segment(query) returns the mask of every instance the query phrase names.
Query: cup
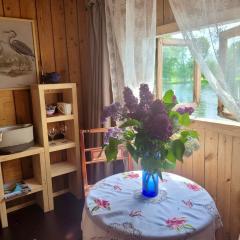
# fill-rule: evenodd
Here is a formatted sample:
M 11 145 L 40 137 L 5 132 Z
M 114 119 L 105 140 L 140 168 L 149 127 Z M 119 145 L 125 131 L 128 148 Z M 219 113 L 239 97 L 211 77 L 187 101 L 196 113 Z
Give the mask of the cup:
M 57 104 L 57 108 L 62 114 L 66 115 L 70 115 L 72 112 L 72 104 L 68 103 L 60 102 L 58 103 Z

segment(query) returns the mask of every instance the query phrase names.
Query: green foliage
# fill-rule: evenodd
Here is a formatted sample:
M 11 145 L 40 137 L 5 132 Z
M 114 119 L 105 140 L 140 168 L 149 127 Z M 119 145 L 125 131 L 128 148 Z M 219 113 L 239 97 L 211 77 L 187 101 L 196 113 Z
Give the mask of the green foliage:
M 133 159 L 134 159 L 136 163 L 138 163 L 139 157 L 135 148 L 128 142 L 126 145 L 127 149 L 131 155 Z
M 139 127 L 141 124 L 138 120 L 134 119 L 129 119 L 121 125 L 120 124 L 120 128 L 135 127 Z
M 183 159 L 183 155 L 185 151 L 185 147 L 183 142 L 181 140 L 177 139 L 178 140 L 174 140 L 171 145 L 171 148 L 173 153 L 176 158 L 177 159 L 181 161 L 183 160 L 182 157 Z
M 117 158 L 118 149 L 118 145 L 122 143 L 123 142 L 115 138 L 110 137 L 109 139 L 109 143 L 110 144 L 106 145 L 105 150 L 105 154 L 108 162 L 109 161 L 116 160 Z
M 171 110 L 177 103 L 178 102 L 174 101 L 174 95 L 175 97 L 173 90 L 169 90 L 167 91 L 166 91 L 163 98 L 163 102 L 168 112 L 172 111 Z
M 131 141 L 135 138 L 135 134 L 133 130 L 130 130 L 126 129 L 123 134 L 125 140 L 126 139 L 127 141 Z
M 180 113 L 179 121 L 180 125 L 185 126 L 189 126 L 191 122 L 190 118 L 188 113 L 185 113 L 181 115 Z
M 173 90 L 169 90 L 167 91 L 166 91 L 163 98 L 163 102 L 166 104 L 172 104 L 173 102 L 174 93 Z
M 198 140 L 199 136 L 200 135 L 196 132 L 198 131 L 191 130 L 185 130 L 181 132 L 181 138 L 183 142 L 186 142 L 189 137 L 193 138 L 197 138 Z
M 175 111 L 171 111 L 169 114 L 169 116 L 172 120 L 175 119 L 177 120 L 179 125 L 184 126 L 189 126 L 191 122 L 190 118 L 188 113 L 182 114 L 179 113 Z

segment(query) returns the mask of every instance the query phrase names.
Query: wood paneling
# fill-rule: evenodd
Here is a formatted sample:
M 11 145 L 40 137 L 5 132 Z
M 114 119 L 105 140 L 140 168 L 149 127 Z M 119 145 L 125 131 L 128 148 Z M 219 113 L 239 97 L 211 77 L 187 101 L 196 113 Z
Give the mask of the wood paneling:
M 164 7 L 163 16 L 164 16 L 163 20 L 163 24 L 168 24 L 176 21 L 175 20 L 175 19 L 169 3 L 169 0 L 164 0 L 164 4 L 163 9 Z
M 157 0 L 157 21 L 156 19 L 157 23 L 157 26 L 165 24 L 164 23 L 164 13 L 163 15 L 164 11 L 164 0 Z
M 240 176 L 239 172 L 240 166 L 240 125 L 236 123 L 236 125 L 225 123 L 218 123 L 210 121 L 194 120 L 192 127 L 200 133 L 200 142 L 201 146 L 199 150 L 193 154 L 192 158 L 185 159 L 184 164 L 178 163 L 174 172 L 176 173 L 189 178 L 195 181 L 207 189 L 216 202 L 219 211 L 224 225 L 223 229 L 220 230 L 216 240 L 236 240 L 240 232 Z
M 66 36 L 65 25 L 65 21 L 64 4 L 63 0 L 51 0 L 52 26 L 53 30 L 54 48 L 56 71 L 60 73 L 62 78 L 63 83 L 64 82 L 68 82 L 69 80 L 68 64 Z
M 171 9 L 169 2 L 169 0 L 157 0 L 157 35 L 160 35 L 175 32 L 179 31 L 178 27 L 176 23 L 175 18 Z
M 20 7 L 19 0 L 3 0 L 3 3 L 4 15 L 8 17 L 20 17 Z
M 15 105 L 14 100 L 13 91 L 0 91 L 0 126 L 2 126 L 14 124 L 16 123 L 15 109 Z

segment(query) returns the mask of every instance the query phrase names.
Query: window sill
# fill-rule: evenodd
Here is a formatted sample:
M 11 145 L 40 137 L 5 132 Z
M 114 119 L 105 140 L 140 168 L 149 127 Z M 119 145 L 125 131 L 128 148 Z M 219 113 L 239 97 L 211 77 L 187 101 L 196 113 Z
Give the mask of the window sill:
M 192 117 L 191 115 L 192 124 L 191 122 L 191 127 L 194 128 L 203 128 L 208 129 L 211 131 L 223 132 L 223 133 L 234 136 L 240 136 L 240 122 L 233 121 L 228 119 L 212 119 L 204 118 Z

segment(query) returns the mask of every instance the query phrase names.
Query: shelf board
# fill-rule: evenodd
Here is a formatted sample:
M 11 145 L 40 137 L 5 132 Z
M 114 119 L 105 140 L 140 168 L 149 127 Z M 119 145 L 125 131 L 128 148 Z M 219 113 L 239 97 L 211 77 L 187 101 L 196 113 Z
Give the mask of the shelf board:
M 74 115 L 73 114 L 69 115 L 57 114 L 51 117 L 47 117 L 47 123 L 57 122 L 62 121 L 72 120 L 74 119 Z
M 73 164 L 67 161 L 61 161 L 63 162 L 59 162 L 57 163 L 51 164 L 51 176 L 54 177 L 66 174 L 77 171 L 77 167 Z
M 31 191 L 25 194 L 21 195 L 19 195 L 10 199 L 6 199 L 5 201 L 8 202 L 14 200 L 18 198 L 20 198 L 24 196 L 33 194 L 34 193 L 42 191 L 43 189 L 42 185 L 38 183 L 36 179 L 32 178 L 31 179 L 27 179 L 23 181 L 28 185 L 31 190 Z
M 49 152 L 53 152 L 62 150 L 76 147 L 75 141 L 74 143 L 73 141 L 66 139 L 57 139 L 59 140 L 50 141 L 49 144 Z M 54 145 L 51 145 L 51 143 L 54 143 Z
M 12 160 L 25 157 L 34 155 L 39 154 L 42 152 L 44 152 L 44 148 L 39 145 L 34 145 L 36 146 L 31 147 L 28 149 L 24 151 L 12 154 L 4 155 L 0 155 L 0 162 L 3 162 Z
M 73 83 L 58 83 L 56 84 L 40 84 L 35 86 L 38 86 L 40 89 L 45 90 L 53 90 L 57 89 L 55 90 L 64 89 L 71 89 L 76 85 Z

